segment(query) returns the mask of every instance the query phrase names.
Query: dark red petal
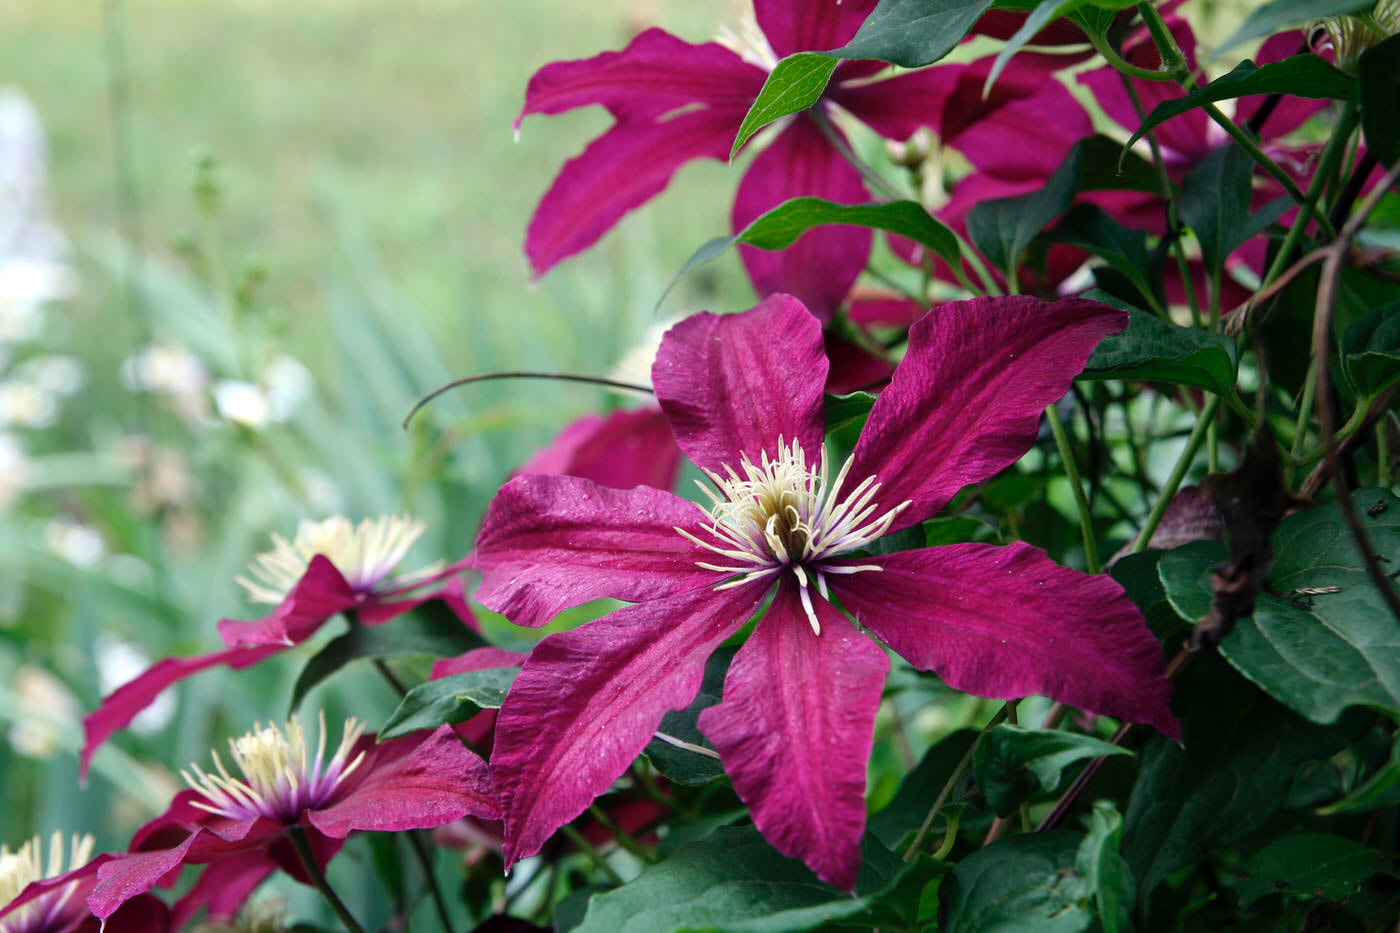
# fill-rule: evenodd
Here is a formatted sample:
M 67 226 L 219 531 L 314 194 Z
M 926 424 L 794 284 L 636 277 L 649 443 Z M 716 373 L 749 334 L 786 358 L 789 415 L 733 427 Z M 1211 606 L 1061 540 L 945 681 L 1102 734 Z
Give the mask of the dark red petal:
M 218 622 L 218 632 L 229 648 L 277 645 L 284 647 L 299 643 L 314 634 L 324 622 L 340 612 L 355 607 L 360 598 L 330 560 L 323 555 L 313 556 L 301 578 L 272 613 L 261 619 L 249 621 L 223 619 Z
M 277 868 L 264 850 L 254 849 L 232 854 L 211 863 L 203 870 L 193 887 L 174 903 L 172 928 L 181 930 L 201 909 L 207 909 L 207 920 L 212 923 L 231 923 L 252 892 Z M 128 903 L 113 919 L 125 912 L 132 902 Z
M 755 0 L 754 8 L 758 24 L 779 58 L 801 51 L 824 51 L 845 45 L 854 35 L 876 4 L 876 0 Z
M 732 315 L 696 314 L 676 324 L 664 336 L 651 373 L 655 390 L 680 448 L 701 468 L 720 472 L 725 464 L 738 469 L 741 454 L 757 465 L 764 453 L 776 457 L 780 436 L 787 444 L 798 441 L 815 464 L 824 437 L 822 397 L 828 369 L 820 323 L 792 296 L 775 294 L 750 311 Z
M 905 141 L 922 127 L 938 128 L 941 124 L 945 107 L 957 88 L 967 66 L 958 64 L 938 66 L 905 73 L 884 80 L 862 83 L 849 87 L 836 85 L 829 88 L 827 96 L 886 138 L 897 141 Z
M 507 865 L 537 852 L 555 831 L 587 808 L 631 763 L 654 734 L 665 711 L 685 708 L 699 691 L 706 659 L 718 645 L 744 625 L 759 605 L 767 588 L 761 582 L 718 592 L 708 588 L 628 607 L 584 627 L 545 638 L 534 650 L 510 690 L 498 717 L 491 765 L 505 819 Z
M 1033 444 L 1042 410 L 1065 393 L 1100 339 L 1127 326 L 1126 313 L 1092 301 L 1071 298 L 1053 302 L 1018 296 L 954 302 L 936 308 L 910 328 L 909 348 L 891 382 L 876 401 L 855 450 L 851 482 L 875 475 L 882 485 L 877 501 L 884 510 L 911 500 L 893 527 L 905 527 L 935 514 L 960 488 L 987 478 L 1019 459 Z
M 780 853 L 803 860 L 821 879 L 848 890 L 853 886 L 860 861 L 859 847 L 865 824 L 866 768 L 873 740 L 874 722 L 889 665 L 885 652 L 819 596 L 814 602 L 822 633 L 814 635 L 794 586 L 785 584 L 745 645 L 734 658 L 726 678 L 722 702 L 703 711 L 698 724 L 718 750 L 738 795 L 748 807 L 756 826 Z
M 863 203 L 871 200 L 858 172 L 839 156 L 810 119 L 799 117 L 757 156 L 739 185 L 731 215 L 732 229 L 737 233 L 765 212 L 792 198 L 811 195 L 840 203 Z M 814 316 L 823 321 L 829 321 L 866 265 L 873 237 L 868 227 L 829 225 L 804 232 L 792 245 L 778 252 L 740 245 L 739 254 L 759 296 L 787 292 L 803 302 Z
M 1041 694 L 1087 711 L 1151 725 L 1171 738 L 1180 739 L 1180 727 L 1168 704 L 1173 689 L 1165 677 L 1161 647 L 1119 585 L 1106 575 L 1089 575 L 1055 564 L 1040 549 L 1018 543 L 1003 547 L 984 544 L 962 544 L 892 554 L 873 559 L 883 570 L 829 577 L 833 591 L 856 619 L 917 668 L 934 671 L 955 689 L 1000 700 Z
M 660 407 L 650 405 L 637 410 L 615 412 L 609 415 L 585 415 L 566 426 L 549 446 L 540 451 L 519 470 L 524 474 L 564 474 L 588 479 L 605 486 L 623 489 L 644 485 L 667 490 L 674 488 L 682 456 Z
M 634 601 L 668 596 L 716 581 L 716 573 L 698 567 L 696 561 L 713 560 L 715 555 L 683 538 L 674 527 L 697 530 L 706 517 L 697 506 L 670 493 L 646 487 L 618 491 L 570 476 L 518 476 L 502 487 L 490 505 L 477 541 L 477 563 L 484 578 L 475 598 L 521 626 L 545 625 L 562 609 L 602 597 Z

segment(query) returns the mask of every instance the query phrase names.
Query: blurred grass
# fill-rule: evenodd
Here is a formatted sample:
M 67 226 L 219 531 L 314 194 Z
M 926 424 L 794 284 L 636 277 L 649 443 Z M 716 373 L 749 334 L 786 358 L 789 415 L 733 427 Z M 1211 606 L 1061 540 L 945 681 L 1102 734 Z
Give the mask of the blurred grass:
M 0 630 L 0 675 L 25 664 L 55 672 L 87 711 L 99 698 L 92 646 L 100 632 L 116 634 L 156 657 L 212 650 L 219 616 L 254 617 L 232 579 L 273 530 L 290 535 L 298 518 L 324 514 L 324 502 L 308 491 L 305 469 L 329 480 L 349 516 L 410 508 L 433 526 L 411 561 L 458 557 L 468 549 L 481 513 L 496 485 L 570 417 L 606 404 L 601 392 L 523 382 L 475 387 L 440 402 L 406 434 L 397 425 L 415 398 L 451 376 L 524 367 L 601 374 L 653 323 L 653 303 L 695 246 L 724 231 L 738 169 L 713 163 L 689 166 L 660 202 L 628 218 L 596 248 L 531 284 L 521 246 L 530 212 L 563 162 L 609 123 L 600 109 L 526 121 L 519 143 L 510 132 L 529 74 L 549 61 L 616 49 L 649 20 L 700 42 L 731 12 L 728 0 L 587 5 L 560 0 L 281 3 L 265 0 L 91 2 L 0 0 L 0 82 L 30 95 L 46 126 L 55 219 L 74 241 L 81 295 L 53 310 L 44 345 L 84 360 L 90 385 L 34 446 L 69 458 L 72 478 L 48 481 L 41 503 L 0 515 L 0 573 L 23 583 Z M 283 716 L 292 681 L 313 646 L 239 675 L 211 671 L 180 688 L 181 708 L 172 724 L 150 737 L 123 735 L 116 742 L 158 769 L 153 778 L 116 753 L 106 756 L 88 792 L 77 790 L 71 731 L 53 759 L 25 759 L 0 742 L 0 841 L 58 828 L 95 831 L 101 847 L 120 846 L 176 769 L 260 718 Z M 252 377 L 240 355 L 287 352 L 309 365 L 316 388 L 295 421 L 264 432 L 193 429 L 121 386 L 120 363 L 155 336 L 197 348 L 219 375 Z M 162 516 L 134 509 L 109 451 L 131 434 L 180 447 L 202 489 L 192 530 L 173 537 Z M 670 313 L 745 307 L 751 295 L 732 255 L 683 281 L 667 303 Z M 100 529 L 111 552 L 135 556 L 80 570 L 51 555 L 40 544 L 45 514 L 69 514 Z M 384 684 L 353 671 L 320 697 L 331 710 L 382 718 L 393 705 Z M 254 266 L 262 273 L 255 319 L 230 320 L 224 287 Z M 220 210 L 201 215 L 193 191 L 195 155 L 206 152 L 218 163 Z M 122 214 L 113 127 L 124 126 L 135 211 Z M 114 65 L 128 81 L 115 124 L 110 79 Z M 146 793 L 147 804 L 114 792 L 111 782 Z M 176 246 L 193 242 L 202 249 L 202 266 Z

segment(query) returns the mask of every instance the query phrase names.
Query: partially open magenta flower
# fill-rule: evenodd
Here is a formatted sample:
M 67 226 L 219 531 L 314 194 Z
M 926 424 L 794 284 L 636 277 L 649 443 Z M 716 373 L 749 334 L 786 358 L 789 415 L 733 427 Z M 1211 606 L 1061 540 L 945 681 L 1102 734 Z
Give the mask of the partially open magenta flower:
M 92 859 L 94 839 L 89 835 L 66 840 L 63 833 L 55 832 L 49 842 L 47 863 L 44 858 L 43 843 L 36 837 L 13 850 L 0 844 L 0 933 L 98 933 L 99 923 L 84 901 L 96 882 L 96 869 L 112 856 L 103 855 Z M 144 896 L 127 902 L 102 928 L 109 933 L 161 933 L 169 927 L 169 910 L 154 897 Z M 65 851 L 69 856 L 65 870 Z
M 84 718 L 86 739 L 81 755 L 81 773 L 85 775 L 93 754 L 106 739 L 127 725 L 169 686 L 208 668 L 221 665 L 241 670 L 304 641 L 336 614 L 352 612 L 364 624 L 382 624 L 430 600 L 443 600 L 466 624 L 475 625 L 457 575 L 460 563 L 446 568 L 435 565 L 407 574 L 394 575 L 396 567 L 425 528 L 422 522 L 407 517 L 385 516 L 356 525 L 339 516 L 319 522 L 303 521 L 292 541 L 273 535 L 274 550 L 257 556 L 246 577 L 237 578 L 252 601 L 276 605 L 271 615 L 250 622 L 223 618 L 217 627 L 227 649 L 193 657 L 164 659 L 105 698 L 100 708 Z M 445 583 L 423 593 L 423 588 L 447 578 Z
M 215 754 L 212 774 L 196 766 L 183 775 L 191 787 L 175 796 L 169 809 L 136 833 L 129 853 L 101 865 L 87 903 L 95 916 L 107 918 L 129 899 L 159 884 L 173 885 L 183 864 L 206 864 L 200 879 L 174 910 L 179 924 L 203 907 L 212 920 L 228 920 L 257 885 L 279 867 L 302 882 L 308 878 L 288 837 L 290 829 L 304 834 L 319 871 L 351 832 L 434 828 L 468 815 L 497 818 L 484 761 L 463 747 L 448 725 L 378 744 L 353 719 L 347 722 L 338 747 L 327 761 L 324 719 L 315 746 L 309 745 L 300 723 L 294 718 L 283 727 L 268 725 L 229 743 L 235 773 Z
M 1061 397 L 1101 338 L 1126 326 L 1124 313 L 1084 300 L 980 299 L 939 307 L 911 327 L 908 352 L 874 406 L 851 459 L 838 466 L 824 452 L 823 391 L 827 368 L 819 323 L 795 298 L 780 294 L 742 315 L 694 315 L 668 331 L 653 369 L 654 388 L 680 447 L 713 480 L 709 509 L 656 489 L 615 490 L 575 477 L 525 475 L 506 483 L 492 503 L 478 540 L 479 600 L 521 625 L 541 626 L 563 608 L 606 596 L 637 603 L 578 629 L 543 639 L 525 663 L 498 716 L 492 766 L 505 819 L 507 861 L 530 855 L 623 772 L 654 733 L 664 712 L 685 707 L 698 693 L 706 657 L 771 602 L 729 668 L 722 701 L 699 719 L 757 826 L 780 852 L 803 859 L 820 877 L 849 889 L 855 878 L 864 823 L 866 766 L 889 659 L 873 636 L 918 668 L 934 671 L 954 688 L 992 698 L 1042 694 L 1083 709 L 1147 724 L 1178 737 L 1159 645 L 1117 583 L 1059 566 L 1034 546 L 965 544 L 884 554 L 869 550 L 880 537 L 933 516 L 965 485 L 988 478 L 1019 458 L 1032 444 L 1043 407 Z

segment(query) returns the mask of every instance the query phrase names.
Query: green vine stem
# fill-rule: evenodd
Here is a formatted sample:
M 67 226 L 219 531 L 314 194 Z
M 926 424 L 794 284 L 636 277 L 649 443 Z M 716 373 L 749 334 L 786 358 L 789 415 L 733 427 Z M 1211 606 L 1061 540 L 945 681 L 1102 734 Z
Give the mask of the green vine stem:
M 1146 550 L 1153 535 L 1172 499 L 1175 495 L 1207 435 L 1209 426 L 1213 421 L 1221 398 L 1217 395 L 1212 395 L 1204 406 L 1181 454 L 1134 542 L 1130 553 L 1140 553 Z
M 1065 472 L 1072 491 L 1079 515 L 1087 569 L 1090 574 L 1098 574 L 1102 569 L 1098 553 L 1090 505 L 1085 494 L 1069 438 L 1054 403 L 1045 408 L 1046 417 L 1054 437 Z
M 331 886 L 317 863 L 303 829 L 299 826 L 288 826 L 288 837 L 311 882 L 320 892 L 338 916 L 348 933 L 364 933 L 364 929 L 356 920 Z
M 923 846 L 937 816 L 958 782 L 971 765 L 977 744 L 980 739 L 980 734 L 969 747 L 967 751 L 955 766 L 926 815 L 915 836 L 903 854 L 902 860 L 906 862 L 911 861 Z M 1003 720 L 1008 714 L 1009 703 L 1002 707 L 982 729 L 983 733 Z
M 587 854 L 594 863 L 608 878 L 614 885 L 619 886 L 625 883 L 593 844 L 576 828 L 570 824 L 565 824 L 560 830 L 579 850 Z

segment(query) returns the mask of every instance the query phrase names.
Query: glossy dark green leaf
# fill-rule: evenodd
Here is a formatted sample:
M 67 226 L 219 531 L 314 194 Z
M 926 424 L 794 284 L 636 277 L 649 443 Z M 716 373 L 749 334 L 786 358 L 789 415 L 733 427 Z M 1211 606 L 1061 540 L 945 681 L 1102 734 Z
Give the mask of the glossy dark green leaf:
M 1358 73 L 1362 111 L 1362 124 L 1368 150 L 1383 165 L 1391 168 L 1400 157 L 1400 36 L 1392 36 L 1362 53 L 1358 63 Z
M 1371 397 L 1400 379 L 1400 301 L 1394 301 L 1372 309 L 1359 317 L 1350 325 L 1341 337 L 1340 346 L 1345 374 L 1354 391 L 1362 398 Z
M 349 663 L 364 659 L 382 659 L 411 656 L 452 657 L 485 645 L 484 641 L 449 610 L 443 609 L 440 603 L 430 602 L 401 617 L 380 625 L 354 625 L 346 633 L 332 640 L 305 664 L 294 686 L 290 709 L 294 712 L 309 691 Z
M 1340 71 L 1318 55 L 1302 54 L 1259 67 L 1249 60 L 1242 62 L 1227 74 L 1183 97 L 1166 101 L 1156 106 L 1125 145 L 1130 146 L 1152 129 L 1175 116 L 1208 103 L 1251 95 L 1276 93 L 1318 99 L 1358 100 L 1359 91 L 1356 79 Z
M 825 395 L 823 409 L 825 426 L 828 434 L 847 428 L 853 425 L 857 427 L 863 425 L 868 416 L 876 398 L 874 394 L 867 392 L 855 392 L 843 395 Z
M 854 897 L 821 881 L 801 862 L 780 856 L 753 827 L 721 828 L 704 840 L 687 845 L 625 885 L 592 898 L 583 922 L 575 928 L 576 933 L 671 933 L 675 931 L 718 930 L 752 933 L 785 933 L 821 929 L 839 921 L 860 917 L 873 908 L 877 895 L 894 883 L 906 866 L 871 838 L 862 848 L 863 862 Z
M 1144 898 L 1167 876 L 1225 847 L 1260 825 L 1281 806 L 1297 772 L 1304 763 L 1328 759 L 1362 731 L 1347 719 L 1342 727 L 1323 727 L 1309 723 L 1258 690 L 1217 657 L 1203 652 L 1177 677 L 1173 708 L 1183 724 L 1184 746 L 1153 733 L 1141 751 L 1141 768 L 1125 813 L 1122 853 L 1139 882 L 1139 896 Z
M 1278 0 L 1273 0 L 1252 11 L 1241 26 L 1223 43 L 1216 49 L 1217 54 L 1249 41 L 1269 36 L 1288 26 L 1301 26 L 1323 18 L 1370 7 L 1372 0 Z
M 1222 335 L 1205 332 L 1169 323 L 1149 313 L 1129 307 L 1105 293 L 1094 290 L 1085 296 L 1128 311 L 1130 323 L 1125 331 L 1107 336 L 1096 348 L 1085 367 L 1082 379 L 1131 379 L 1191 385 L 1234 399 L 1238 355 L 1234 341 Z
M 1074 870 L 1082 835 L 1061 830 L 1046 833 L 1019 835 L 997 841 L 968 855 L 944 881 L 939 895 L 947 906 L 946 921 L 939 929 L 946 933 L 1075 933 L 1089 928 L 1094 919 L 1092 896 L 1086 883 Z
M 700 694 L 683 710 L 669 711 L 664 715 L 658 731 L 668 737 L 713 752 L 713 748 L 698 727 L 698 718 L 702 710 L 719 702 L 722 696 L 724 679 L 736 649 L 722 646 L 707 659 Z M 655 768 L 671 781 L 688 785 L 700 785 L 723 776 L 725 772 L 719 758 L 685 748 L 660 738 L 653 738 L 642 751 Z
M 1274 537 L 1276 558 L 1267 592 L 1260 595 L 1253 618 L 1243 619 L 1219 647 L 1230 663 L 1271 695 L 1316 723 L 1333 723 L 1348 706 L 1367 706 L 1400 715 L 1400 628 L 1370 580 L 1336 502 L 1285 518 Z M 1383 490 L 1361 490 L 1352 496 L 1376 552 L 1400 567 L 1400 499 Z
M 1093 895 L 1100 925 L 1104 933 L 1129 933 L 1132 929 L 1132 912 L 1136 899 L 1136 884 L 1131 871 L 1118 852 L 1121 839 L 1122 818 L 1110 801 L 1096 801 L 1088 820 L 1088 833 L 1076 852 L 1075 869 Z
M 984 86 L 984 92 L 990 88 L 1015 53 L 1021 49 L 1041 30 L 1055 20 L 1064 17 L 1089 4 L 1091 0 L 1042 0 L 1031 12 L 1021 27 L 1009 38 L 995 61 Z M 1094 6 L 1122 9 L 1135 5 L 1136 0 L 1095 0 Z
M 1258 898 L 1279 893 L 1340 902 L 1357 891 L 1361 883 L 1377 871 L 1387 860 L 1384 854 L 1346 838 L 1329 834 L 1307 833 L 1284 838 L 1255 853 L 1240 867 L 1244 877 L 1237 889 L 1242 904 L 1247 905 Z
M 1070 209 L 1053 228 L 1049 235 L 1050 240 L 1077 246 L 1104 260 L 1112 267 L 1123 273 L 1138 291 L 1146 296 L 1156 294 L 1152 279 L 1154 263 L 1148 248 L 1148 238 L 1146 232 L 1125 228 L 1099 206 L 1091 204 L 1079 204 Z
M 985 732 L 974 754 L 974 773 L 990 805 L 999 816 L 1008 817 L 1037 790 L 1050 791 L 1058 785 L 1063 769 L 1074 762 L 1102 755 L 1130 755 L 1127 749 L 1085 735 L 1055 730 L 1036 730 L 1008 725 L 999 725 Z
M 781 117 L 807 109 L 819 100 L 831 76 L 839 62 L 839 58 L 817 52 L 800 52 L 780 60 L 768 76 L 759 94 L 742 121 L 731 150 L 730 159 L 734 158 L 749 139 L 764 126 Z
M 404 697 L 378 734 L 378 739 L 382 741 L 426 729 L 434 729 L 441 725 L 465 722 L 483 709 L 499 709 L 519 669 L 511 667 L 466 672 L 430 681 L 412 689 Z
M 1207 270 L 1222 270 L 1227 255 L 1279 218 L 1293 204 L 1289 198 L 1277 199 L 1262 207 L 1258 213 L 1251 213 L 1253 161 L 1240 146 L 1228 144 L 1215 148 L 1195 165 L 1187 175 L 1178 205 L 1181 218 L 1196 236 Z
M 1068 209 L 1076 193 L 1091 190 L 1132 190 L 1154 192 L 1158 190 L 1158 182 L 1150 165 L 1136 154 L 1119 165 L 1120 144 L 1101 136 L 1094 136 L 1076 143 L 1059 167 L 1042 188 L 1029 194 L 986 201 L 975 206 L 968 214 L 968 234 L 973 242 L 994 265 L 1003 270 L 1019 263 L 1021 255 L 1034 237 L 1049 223 Z
M 848 44 L 829 53 L 846 59 L 877 59 L 908 68 L 917 68 L 939 61 L 959 44 L 983 13 L 993 6 L 992 0 L 881 0 Z
M 1227 560 L 1228 554 L 1224 543 L 1214 541 L 1199 541 L 1181 546 L 1165 553 L 1158 564 L 1158 573 L 1167 600 L 1180 617 L 1192 623 L 1206 615 L 1212 607 L 1211 575 L 1213 567 Z
M 718 257 L 734 245 L 742 243 L 766 250 L 783 250 L 809 229 L 828 224 L 863 226 L 887 231 L 913 240 L 927 247 L 951 265 L 959 262 L 960 253 L 956 237 L 949 228 L 935 219 L 920 205 L 912 200 L 858 205 L 844 205 L 814 197 L 800 197 L 786 201 L 757 218 L 736 236 L 711 239 L 696 250 L 669 284 L 662 296 L 662 301 L 679 280 L 691 270 Z
M 1168 601 L 1158 571 L 1158 565 L 1166 552 L 1150 549 L 1142 553 L 1126 555 L 1116 560 L 1109 569 L 1110 576 L 1122 586 L 1129 598 L 1141 610 L 1148 625 L 1154 635 L 1163 640 L 1188 628 L 1186 623 Z
M 1379 769 L 1343 798 L 1318 809 L 1321 814 L 1364 812 L 1400 803 L 1400 733 L 1392 741 L 1389 757 Z

